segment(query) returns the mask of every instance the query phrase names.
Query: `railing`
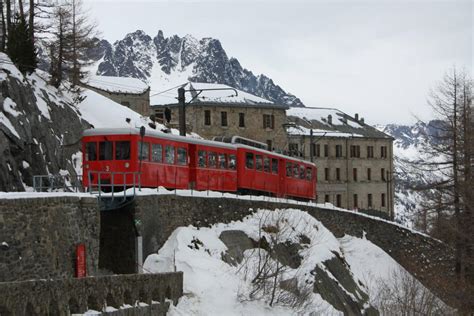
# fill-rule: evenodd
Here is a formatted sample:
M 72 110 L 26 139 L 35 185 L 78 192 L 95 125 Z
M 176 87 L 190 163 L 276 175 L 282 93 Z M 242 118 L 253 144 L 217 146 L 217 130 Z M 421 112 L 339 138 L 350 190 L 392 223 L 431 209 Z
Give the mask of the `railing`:
M 134 198 L 136 194 L 136 189 L 141 190 L 141 174 L 137 172 L 116 172 L 94 171 L 88 171 L 88 192 L 97 195 L 101 203 L 101 207 L 105 209 L 110 209 L 118 207 L 123 203 L 127 202 Z M 133 190 L 130 196 L 127 191 L 129 188 Z M 97 179 L 97 183 L 93 183 L 93 179 Z M 110 181 L 105 182 L 105 178 Z M 126 181 L 131 178 L 130 182 Z M 102 176 L 106 175 L 106 177 Z
M 62 190 L 70 192 L 85 192 L 82 183 L 82 175 L 70 176 L 72 175 L 34 175 L 33 178 L 33 188 L 35 192 L 50 192 L 55 191 Z

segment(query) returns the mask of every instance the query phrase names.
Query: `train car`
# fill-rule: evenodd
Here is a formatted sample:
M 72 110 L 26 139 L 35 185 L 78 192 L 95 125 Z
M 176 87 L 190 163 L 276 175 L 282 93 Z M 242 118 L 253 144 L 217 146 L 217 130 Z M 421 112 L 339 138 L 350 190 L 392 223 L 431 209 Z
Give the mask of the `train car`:
M 83 183 L 85 187 L 101 184 L 103 188 L 111 187 L 124 189 L 131 186 L 154 187 L 162 186 L 172 189 L 186 189 L 257 193 L 281 197 L 291 197 L 307 199 L 315 199 L 316 189 L 316 169 L 314 164 L 249 145 L 252 141 L 246 140 L 245 145 L 240 138 L 239 144 L 205 140 L 168 134 L 148 130 L 142 138 L 138 129 L 92 129 L 84 132 L 82 141 L 83 159 Z
M 316 189 L 316 168 L 314 164 L 291 157 L 286 156 L 265 150 L 244 145 L 237 145 L 238 183 L 238 188 L 241 190 L 255 191 L 263 193 L 267 193 L 279 197 L 291 197 L 307 199 L 315 199 Z M 297 172 L 288 173 L 286 170 L 287 165 L 299 170 Z

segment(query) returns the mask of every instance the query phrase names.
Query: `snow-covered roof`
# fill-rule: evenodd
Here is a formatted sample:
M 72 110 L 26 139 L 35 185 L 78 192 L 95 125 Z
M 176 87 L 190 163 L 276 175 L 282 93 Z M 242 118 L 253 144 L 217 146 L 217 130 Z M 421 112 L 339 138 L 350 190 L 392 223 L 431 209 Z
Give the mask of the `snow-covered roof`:
M 146 83 L 141 80 L 136 78 L 126 77 L 119 77 L 105 76 L 91 75 L 85 80 L 84 84 L 94 88 L 109 92 L 116 93 L 123 93 L 140 94 L 144 92 L 150 88 Z
M 295 136 L 304 135 L 310 135 L 312 129 L 314 135 L 323 135 L 327 137 L 358 137 L 381 138 L 390 138 L 392 137 L 365 123 L 363 119 L 353 117 L 337 109 L 333 108 L 307 107 L 300 107 L 296 108 L 291 108 L 286 111 L 289 121 L 295 125 L 288 127 L 288 133 Z
M 221 104 L 241 106 L 255 106 L 272 107 L 287 108 L 286 106 L 277 104 L 265 99 L 243 91 L 236 89 L 224 84 L 189 82 L 183 85 L 186 91 L 185 96 L 186 103 L 187 102 L 191 101 L 191 104 Z M 173 92 L 173 90 L 150 96 L 150 105 L 155 106 L 165 105 L 172 106 L 177 105 L 177 91 L 177 87 Z M 176 97 L 175 101 L 169 96 L 174 93 Z M 220 90 L 206 90 L 204 89 L 222 89 Z M 198 93 L 203 89 L 202 93 Z

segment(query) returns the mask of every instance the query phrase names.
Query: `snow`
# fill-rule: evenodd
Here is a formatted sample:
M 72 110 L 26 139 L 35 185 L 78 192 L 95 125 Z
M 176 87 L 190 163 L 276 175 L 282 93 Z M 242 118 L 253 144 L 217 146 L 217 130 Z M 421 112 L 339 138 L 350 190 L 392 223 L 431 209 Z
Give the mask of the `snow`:
M 356 120 L 352 118 L 341 111 L 336 109 L 330 108 L 303 107 L 302 107 L 294 107 L 287 110 L 286 112 L 288 116 L 295 116 L 307 120 L 311 121 L 315 120 L 327 125 L 329 126 L 331 125 L 327 123 L 327 119 L 330 114 L 332 117 L 332 125 L 348 125 L 355 128 L 362 128 L 365 126 L 355 121 Z M 344 121 L 342 118 L 346 116 L 350 118 Z
M 364 137 L 364 136 L 360 134 L 350 133 L 339 132 L 334 130 L 314 129 L 312 129 L 313 131 L 313 135 L 317 137 L 321 136 L 330 137 L 340 137 L 344 138 L 351 137 Z M 311 133 L 311 129 L 302 126 L 297 126 L 295 127 L 291 127 L 287 129 L 289 135 L 293 135 L 297 136 L 302 135 L 310 135 Z
M 7 97 L 6 97 L 4 101 L 3 106 L 4 111 L 8 113 L 14 117 L 18 117 L 21 113 L 16 110 L 16 104 L 11 98 Z
M 27 162 L 23 160 L 22 163 L 23 169 L 26 169 L 30 167 L 30 164 Z
M 14 127 L 11 122 L 5 115 L 3 112 L 0 112 L 0 123 L 4 125 L 13 135 L 20 139 L 20 137 L 18 133 Z
M 12 76 L 21 81 L 25 78 L 24 77 L 21 73 L 11 61 L 9 57 L 4 53 L 0 53 L 0 69 L 4 70 L 4 73 L 7 72 L 9 76 Z
M 135 128 L 139 128 L 144 125 L 148 129 L 152 129 L 148 125 L 151 121 L 147 118 L 143 117 L 138 113 L 107 98 L 91 90 L 85 89 L 82 95 L 85 99 L 77 106 L 82 115 L 82 117 L 96 128 L 116 128 L 120 127 Z M 127 123 L 126 119 L 130 119 L 130 123 Z
M 124 77 L 101 76 L 95 75 L 90 75 L 87 79 L 85 83 L 90 86 L 96 88 L 106 91 L 110 92 L 119 93 L 129 93 L 140 94 L 144 92 L 150 88 L 146 83 L 141 80 L 136 78 Z
M 233 88 L 225 84 L 201 83 L 187 82 L 184 88 L 187 90 L 195 90 L 192 92 L 185 92 L 185 98 L 187 102 L 191 101 L 196 94 L 201 89 L 229 89 L 227 90 L 223 90 L 203 91 L 198 97 L 194 99 L 192 103 L 203 102 L 235 103 L 256 104 L 274 104 L 270 101 L 256 96 Z M 159 105 L 177 103 L 177 88 L 166 93 L 152 96 L 150 98 L 150 105 Z M 173 86 L 169 86 L 163 90 L 170 88 Z
M 232 266 L 222 261 L 222 255 L 227 249 L 224 243 L 219 239 L 219 235 L 226 230 L 244 230 L 251 238 L 258 239 L 259 225 L 286 225 L 287 229 L 282 229 L 281 240 L 296 240 L 299 233 L 305 233 L 311 240 L 311 244 L 303 250 L 304 259 L 299 269 L 290 269 L 284 278 L 297 277 L 301 286 L 305 286 L 307 280 L 312 278 L 309 272 L 313 270 L 316 264 L 334 256 L 330 251 L 339 251 L 339 244 L 337 240 L 322 224 L 306 213 L 298 210 L 290 209 L 273 211 L 265 210 L 260 210 L 240 221 L 224 224 L 218 224 L 209 228 L 181 227 L 175 230 L 158 253 L 148 256 L 144 264 L 144 271 L 151 273 L 173 271 L 184 271 L 184 295 L 176 307 L 171 307 L 168 315 L 285 315 L 294 314 L 295 310 L 285 306 L 277 306 L 269 307 L 264 300 L 250 300 L 242 301 L 243 297 L 249 293 L 250 279 L 246 279 L 243 271 L 237 266 Z M 305 311 L 322 312 L 326 315 L 341 314 L 335 310 L 317 294 L 312 293 L 311 302 Z M 246 250 L 244 262 L 255 260 L 256 250 Z M 198 240 L 203 243 L 203 247 L 190 247 L 193 240 Z

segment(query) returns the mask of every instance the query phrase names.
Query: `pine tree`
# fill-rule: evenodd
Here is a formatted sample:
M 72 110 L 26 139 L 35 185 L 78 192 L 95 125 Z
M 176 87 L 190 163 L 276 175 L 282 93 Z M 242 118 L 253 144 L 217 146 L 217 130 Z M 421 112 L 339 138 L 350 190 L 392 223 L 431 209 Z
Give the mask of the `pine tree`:
M 25 17 L 18 14 L 15 17 L 15 21 L 10 26 L 8 35 L 7 48 L 6 52 L 21 72 L 26 73 L 31 73 L 36 69 L 37 63 L 36 49 L 30 37 L 30 32 L 29 27 L 24 18 Z

